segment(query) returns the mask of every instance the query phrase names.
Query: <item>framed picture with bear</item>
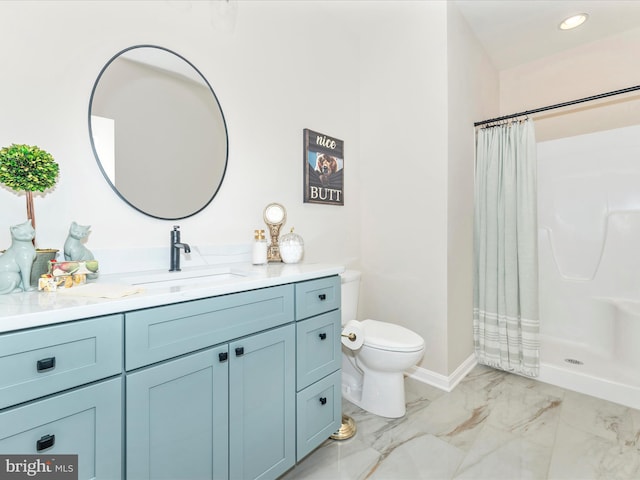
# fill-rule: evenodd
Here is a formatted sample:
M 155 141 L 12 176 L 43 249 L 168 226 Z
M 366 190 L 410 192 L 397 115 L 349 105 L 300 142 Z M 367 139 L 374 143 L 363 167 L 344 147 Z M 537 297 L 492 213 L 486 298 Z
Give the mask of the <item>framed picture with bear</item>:
M 344 206 L 344 142 L 328 135 L 319 133 L 308 129 L 304 129 L 304 186 L 304 203 L 313 203 Z

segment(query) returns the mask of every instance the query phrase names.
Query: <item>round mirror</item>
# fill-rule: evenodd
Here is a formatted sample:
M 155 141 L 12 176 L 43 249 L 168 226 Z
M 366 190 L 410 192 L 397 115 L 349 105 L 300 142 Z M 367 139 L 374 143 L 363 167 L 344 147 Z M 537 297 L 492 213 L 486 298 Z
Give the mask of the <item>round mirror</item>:
M 210 85 L 194 65 L 178 54 L 162 47 L 142 45 L 123 50 L 110 59 L 99 74 L 93 88 L 89 105 L 89 133 L 95 157 L 104 176 L 116 193 L 132 207 L 149 216 L 162 219 L 173 220 L 189 217 L 202 210 L 213 200 L 224 178 L 228 157 L 228 140 L 226 122 L 217 98 Z
M 283 221 L 286 215 L 284 207 L 281 205 L 276 203 L 272 203 L 267 206 L 264 211 L 264 219 L 267 224 L 275 224 L 284 223 Z

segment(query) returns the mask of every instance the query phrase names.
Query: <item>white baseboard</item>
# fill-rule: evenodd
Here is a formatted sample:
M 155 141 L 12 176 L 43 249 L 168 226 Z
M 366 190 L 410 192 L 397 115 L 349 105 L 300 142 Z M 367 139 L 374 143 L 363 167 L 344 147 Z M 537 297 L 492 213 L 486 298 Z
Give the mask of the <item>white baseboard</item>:
M 405 372 L 407 376 L 450 393 L 455 387 L 477 364 L 475 354 L 472 354 L 461 364 L 458 367 L 451 375 L 447 376 L 431 371 L 421 367 L 415 366 Z

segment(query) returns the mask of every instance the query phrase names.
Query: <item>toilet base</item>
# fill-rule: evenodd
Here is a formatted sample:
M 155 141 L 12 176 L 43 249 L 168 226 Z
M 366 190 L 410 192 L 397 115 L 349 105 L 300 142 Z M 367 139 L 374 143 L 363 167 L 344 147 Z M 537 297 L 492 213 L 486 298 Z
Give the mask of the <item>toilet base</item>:
M 391 418 L 399 418 L 404 416 L 406 412 L 404 377 L 403 372 L 396 372 L 392 373 L 386 372 L 368 372 L 363 379 L 363 383 L 361 403 L 361 408 L 380 416 Z
M 404 416 L 406 412 L 406 406 L 404 382 L 404 372 L 391 373 L 379 372 L 373 374 L 369 372 L 365 375 L 357 378 L 343 370 L 342 389 L 343 398 L 366 411 L 387 418 L 399 418 Z

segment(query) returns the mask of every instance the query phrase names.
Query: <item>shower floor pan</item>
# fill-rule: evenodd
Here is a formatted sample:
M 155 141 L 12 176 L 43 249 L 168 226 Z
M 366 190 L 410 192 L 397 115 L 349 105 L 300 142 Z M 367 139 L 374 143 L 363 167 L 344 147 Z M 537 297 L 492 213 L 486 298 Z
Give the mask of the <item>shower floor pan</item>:
M 634 408 L 640 409 L 640 372 L 622 364 L 614 359 L 590 350 L 584 346 L 552 337 L 541 336 L 540 365 L 540 373 L 538 380 L 558 386 Z

